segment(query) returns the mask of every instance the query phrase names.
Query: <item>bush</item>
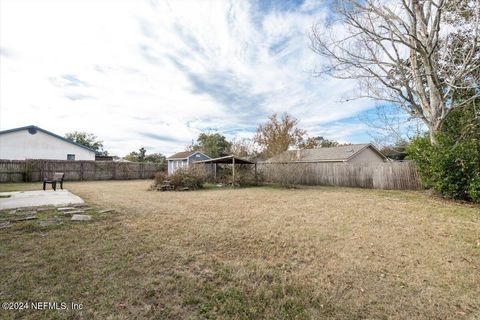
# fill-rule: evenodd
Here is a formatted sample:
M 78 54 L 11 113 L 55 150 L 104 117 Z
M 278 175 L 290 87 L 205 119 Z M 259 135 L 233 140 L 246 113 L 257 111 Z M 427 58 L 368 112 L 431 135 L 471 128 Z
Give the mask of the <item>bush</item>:
M 154 186 L 161 185 L 166 180 L 168 180 L 168 176 L 167 172 L 163 171 L 156 171 L 154 175 Z
M 181 168 L 176 170 L 172 175 L 168 176 L 168 179 L 175 189 L 186 188 L 193 190 L 203 188 L 203 184 L 205 183 L 207 176 L 205 169 L 202 167 L 196 167 L 195 166 L 188 168 Z
M 181 168 L 176 170 L 172 175 L 168 175 L 166 172 L 161 171 L 154 173 L 154 180 L 151 186 L 150 190 L 157 190 L 158 187 L 165 184 L 165 181 L 169 181 L 170 185 L 176 190 L 183 188 L 187 188 L 191 190 L 201 189 L 206 180 L 207 175 L 205 169 L 200 167 L 196 168 Z
M 456 111 L 452 111 L 441 132 L 436 135 L 437 143 L 433 146 L 426 135 L 413 139 L 407 150 L 408 158 L 414 160 L 417 164 L 422 182 L 427 187 L 448 198 L 471 201 L 480 203 L 480 130 L 475 109 L 466 108 Z

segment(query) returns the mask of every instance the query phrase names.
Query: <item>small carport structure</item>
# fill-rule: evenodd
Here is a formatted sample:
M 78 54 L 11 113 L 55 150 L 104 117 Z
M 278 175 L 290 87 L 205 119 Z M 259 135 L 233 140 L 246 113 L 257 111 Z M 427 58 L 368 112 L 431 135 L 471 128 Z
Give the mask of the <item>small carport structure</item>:
M 231 164 L 232 166 L 232 185 L 235 185 L 235 165 L 237 164 L 246 165 L 244 164 L 250 165 L 254 165 L 254 167 L 255 181 L 257 178 L 257 166 L 256 162 L 253 162 L 233 155 L 229 155 L 227 156 L 211 159 L 200 161 L 196 161 L 193 163 L 198 163 L 213 164 L 214 166 L 214 178 L 216 181 L 217 173 L 217 164 Z

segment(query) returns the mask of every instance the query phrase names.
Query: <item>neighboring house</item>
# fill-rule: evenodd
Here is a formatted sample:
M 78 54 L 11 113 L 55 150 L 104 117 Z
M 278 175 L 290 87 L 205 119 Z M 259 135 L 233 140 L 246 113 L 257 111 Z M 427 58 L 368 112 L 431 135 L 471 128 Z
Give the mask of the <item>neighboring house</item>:
M 209 160 L 211 158 L 200 152 L 192 151 L 185 151 L 183 152 L 179 152 L 167 158 L 168 162 L 168 175 L 172 174 L 176 170 L 180 168 L 188 168 L 193 162 L 198 161 Z
M 265 162 L 291 162 L 338 163 L 360 164 L 365 163 L 378 163 L 385 162 L 387 159 L 376 147 L 371 144 L 355 144 L 351 145 L 334 147 L 319 148 L 298 150 L 290 150 L 269 159 Z
M 90 160 L 94 161 L 96 153 L 94 150 L 66 139 L 47 130 L 32 125 L 29 126 L 0 131 L 0 159 L 14 160 L 37 159 L 66 160 Z

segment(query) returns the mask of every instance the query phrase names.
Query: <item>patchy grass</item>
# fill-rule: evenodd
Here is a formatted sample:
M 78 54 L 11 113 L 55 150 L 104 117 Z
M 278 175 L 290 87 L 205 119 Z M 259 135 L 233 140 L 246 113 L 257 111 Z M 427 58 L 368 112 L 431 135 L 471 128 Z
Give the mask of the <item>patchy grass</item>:
M 363 318 L 376 319 L 473 319 L 480 316 L 480 209 L 435 199 L 422 193 L 323 187 L 286 190 L 277 188 L 211 189 L 192 192 L 148 192 L 149 181 L 67 182 L 66 187 L 94 206 L 115 208 L 119 213 L 107 219 L 44 231 L 0 230 L 0 301 L 50 301 L 83 303 L 82 311 L 0 311 L 0 318 L 113 319 L 217 319 L 316 319 L 320 318 L 353 319 Z M 0 185 L 0 191 L 39 188 L 38 184 Z

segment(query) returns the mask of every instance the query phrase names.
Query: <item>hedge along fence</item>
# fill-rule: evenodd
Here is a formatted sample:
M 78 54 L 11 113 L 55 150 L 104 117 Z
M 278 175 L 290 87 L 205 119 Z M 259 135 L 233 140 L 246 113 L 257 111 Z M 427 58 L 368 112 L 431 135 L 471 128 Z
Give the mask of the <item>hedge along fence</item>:
M 162 170 L 162 165 L 155 163 L 134 163 L 106 161 L 75 161 L 53 160 L 0 160 L 0 182 L 30 182 L 41 181 L 45 178 L 52 177 L 55 172 L 61 172 L 65 173 L 65 180 L 69 181 L 90 180 L 117 180 L 140 179 L 147 179 L 152 178 L 155 172 Z
M 297 184 L 308 185 L 317 185 L 382 189 L 417 189 L 421 188 L 421 184 L 416 166 L 413 162 L 409 161 L 403 162 L 390 162 L 375 164 L 321 163 L 257 163 L 257 171 L 262 175 L 263 180 L 267 182 L 279 183 L 283 185 L 293 185 Z

